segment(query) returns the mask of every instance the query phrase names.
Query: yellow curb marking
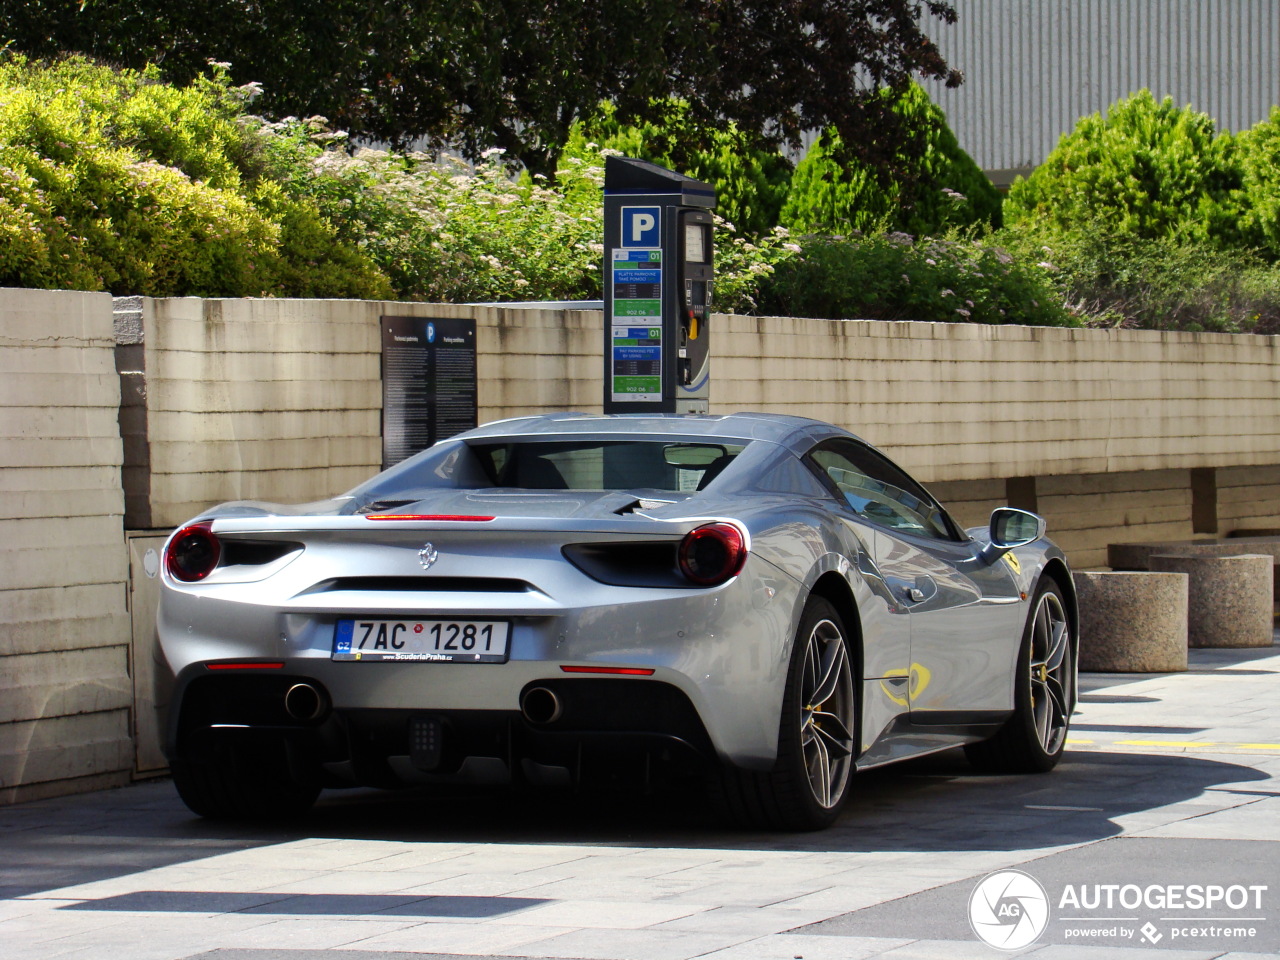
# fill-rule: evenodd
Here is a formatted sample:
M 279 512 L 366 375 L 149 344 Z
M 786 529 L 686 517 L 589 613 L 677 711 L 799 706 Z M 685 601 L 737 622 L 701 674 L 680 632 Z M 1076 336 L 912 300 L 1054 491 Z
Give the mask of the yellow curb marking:
M 1280 743 L 1261 743 L 1167 740 L 1129 739 L 1112 741 L 1108 745 L 1105 741 L 1102 745 L 1194 749 L 1221 748 L 1231 750 L 1247 750 L 1280 751 Z M 1081 746 L 1098 744 L 1097 740 L 1068 738 L 1066 744 Z
M 1179 747 L 1196 746 L 1200 747 L 1228 745 L 1213 742 L 1195 741 L 1153 740 L 1118 740 L 1114 742 L 1118 745 L 1151 746 Z

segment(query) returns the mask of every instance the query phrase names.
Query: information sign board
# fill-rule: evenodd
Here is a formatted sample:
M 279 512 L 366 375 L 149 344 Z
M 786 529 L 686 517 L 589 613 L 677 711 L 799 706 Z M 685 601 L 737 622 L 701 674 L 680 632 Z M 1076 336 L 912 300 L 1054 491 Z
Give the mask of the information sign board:
M 659 402 L 662 398 L 662 262 L 660 249 L 627 248 L 614 250 L 610 281 L 612 285 L 612 332 L 611 395 L 614 402 Z
M 477 426 L 476 324 L 473 319 L 385 316 L 381 317 L 383 413 L 382 422 L 382 465 L 385 469 L 439 441 Z

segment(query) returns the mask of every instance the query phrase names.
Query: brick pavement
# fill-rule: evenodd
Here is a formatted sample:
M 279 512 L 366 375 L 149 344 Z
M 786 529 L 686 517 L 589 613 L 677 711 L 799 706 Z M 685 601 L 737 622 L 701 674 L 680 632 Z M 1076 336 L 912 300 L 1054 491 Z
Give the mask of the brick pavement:
M 957 751 L 860 776 L 858 794 L 834 828 L 816 835 L 769 835 L 727 830 L 699 806 L 655 806 L 642 798 L 328 793 L 312 816 L 289 828 L 229 827 L 191 817 L 165 781 L 0 809 L 0 956 L 5 960 L 401 960 L 475 956 L 599 960 L 854 960 L 865 957 L 959 960 L 1018 955 L 1044 960 L 1280 958 L 1280 649 L 1192 651 L 1189 673 L 1163 676 L 1086 675 L 1068 756 L 1053 774 L 1031 778 L 974 775 Z M 1265 887 L 1259 910 L 1218 910 L 1205 929 L 1254 929 L 1254 935 L 1193 937 L 1184 907 L 1102 911 L 1072 911 L 1059 903 L 1067 886 L 1176 884 Z M 1011 867 L 1041 882 L 1051 901 L 1045 933 L 1022 951 L 1000 952 L 980 942 L 968 925 L 968 901 L 981 877 Z M 1142 922 L 1152 922 L 1151 943 L 1141 939 Z

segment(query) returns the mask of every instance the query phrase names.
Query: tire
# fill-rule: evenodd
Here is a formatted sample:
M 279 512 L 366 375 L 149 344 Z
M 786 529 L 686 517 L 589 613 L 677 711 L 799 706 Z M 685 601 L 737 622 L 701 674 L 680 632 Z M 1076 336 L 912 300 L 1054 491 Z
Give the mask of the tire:
M 733 818 L 747 827 L 801 831 L 821 829 L 833 824 L 850 792 L 857 715 L 856 680 L 848 636 L 838 613 L 826 599 L 814 596 L 806 603 L 792 650 L 779 723 L 778 757 L 774 769 L 766 774 L 727 767 L 722 773 L 720 798 Z
M 1021 643 L 1015 674 L 1014 711 L 996 735 L 988 740 L 965 746 L 965 752 L 970 762 L 979 769 L 992 772 L 1021 773 L 1047 772 L 1056 766 L 1063 753 L 1076 696 L 1075 651 L 1062 590 L 1054 581 L 1045 578 L 1037 587 Z
M 304 813 L 312 807 L 320 791 L 320 786 L 296 778 L 291 774 L 287 749 L 265 750 L 221 749 L 214 750 L 206 760 L 176 759 L 171 764 L 171 771 L 179 796 L 192 812 L 209 819 L 253 821 L 286 820 Z

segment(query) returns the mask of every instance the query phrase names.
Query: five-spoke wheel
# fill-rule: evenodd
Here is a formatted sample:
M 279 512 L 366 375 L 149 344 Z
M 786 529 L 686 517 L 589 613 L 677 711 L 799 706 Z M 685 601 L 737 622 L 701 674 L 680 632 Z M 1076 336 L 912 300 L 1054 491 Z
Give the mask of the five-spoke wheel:
M 1061 599 L 1055 591 L 1046 591 L 1040 595 L 1032 618 L 1031 649 L 1029 660 L 1030 694 L 1036 737 L 1045 754 L 1056 754 L 1065 742 L 1069 721 L 1074 683 L 1073 664 L 1070 655 L 1070 633 L 1068 620 Z
M 966 745 L 966 756 L 980 769 L 1003 772 L 1045 772 L 1056 766 L 1062 754 L 1076 697 L 1076 661 L 1070 624 L 1061 588 L 1047 577 L 1035 589 L 1015 672 L 1014 711 L 996 735 L 985 741 Z
M 821 808 L 830 809 L 843 799 L 852 766 L 853 687 L 849 652 L 841 629 L 833 620 L 824 618 L 815 622 L 803 641 L 801 691 L 800 744 L 812 797 Z
M 830 602 L 815 595 L 806 603 L 793 644 L 779 723 L 778 757 L 773 770 L 761 773 L 727 766 L 721 779 L 723 800 L 731 813 L 742 823 L 763 828 L 801 830 L 821 829 L 835 821 L 849 792 L 853 772 L 857 722 L 856 665 L 842 618 Z

